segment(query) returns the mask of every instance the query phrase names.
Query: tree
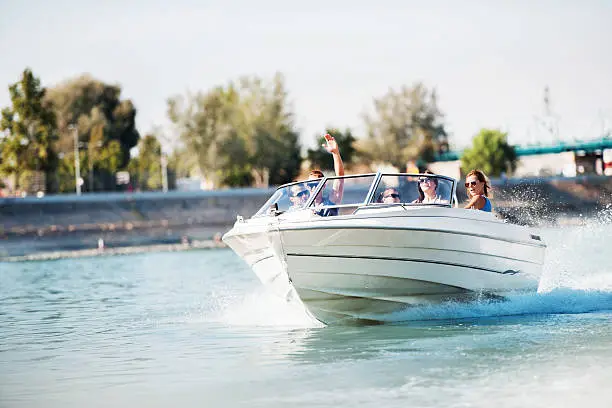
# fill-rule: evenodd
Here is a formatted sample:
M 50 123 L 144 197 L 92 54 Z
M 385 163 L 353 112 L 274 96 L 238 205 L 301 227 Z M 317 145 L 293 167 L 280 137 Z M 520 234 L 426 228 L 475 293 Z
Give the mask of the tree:
M 59 162 L 53 146 L 58 137 L 55 114 L 49 105 L 45 101 L 46 88 L 41 87 L 39 78 L 35 77 L 29 68 L 24 70 L 20 81 L 9 86 L 9 90 L 12 106 L 2 110 L 2 119 L 0 123 L 0 150 L 2 157 L 0 164 L 0 173 L 15 177 L 18 186 L 38 189 L 42 186 L 35 186 L 30 176 L 45 173 L 45 191 L 52 192 L 56 190 L 56 180 L 54 176 Z
M 301 147 L 299 143 L 299 134 L 294 130 L 293 115 L 287 100 L 288 94 L 285 88 L 283 75 L 277 73 L 268 84 L 258 77 L 244 77 L 239 80 L 238 84 L 230 83 L 230 88 L 237 88 L 238 94 L 237 113 L 239 117 L 238 122 L 242 124 L 240 136 L 245 140 L 248 156 L 248 162 L 251 166 L 254 179 L 256 185 L 281 184 L 291 181 L 298 175 L 301 163 Z
M 168 100 L 168 116 L 178 130 L 180 140 L 184 146 L 185 161 L 194 163 L 200 175 L 217 185 L 222 183 L 218 173 L 223 170 L 223 165 L 229 162 L 229 157 L 223 155 L 223 147 L 231 144 L 229 140 L 234 134 L 227 124 L 230 114 L 228 100 L 228 96 L 220 86 L 205 93 L 199 92 L 194 95 L 190 94 L 186 97 L 176 96 Z
M 131 101 L 121 99 L 121 88 L 117 85 L 108 85 L 86 74 L 59 84 L 48 91 L 45 99 L 52 103 L 57 117 L 57 123 L 60 134 L 58 150 L 66 155 L 74 149 L 74 133 L 69 129 L 69 125 L 76 124 L 78 131 L 78 138 L 81 145 L 86 148 L 85 154 L 88 161 L 88 171 L 95 171 L 96 181 L 92 181 L 103 190 L 115 190 L 114 174 L 107 174 L 98 170 L 104 167 L 109 168 L 109 166 L 101 163 L 103 157 L 112 157 L 114 162 L 111 168 L 122 169 L 126 167 L 130 159 L 130 149 L 137 145 L 140 136 L 135 124 L 136 110 Z
M 507 134 L 498 130 L 486 129 L 482 129 L 473 139 L 471 148 L 465 149 L 461 158 L 461 169 L 465 174 L 474 169 L 479 169 L 489 176 L 499 177 L 502 172 L 509 174 L 515 170 L 518 159 L 514 147 L 507 143 Z
M 326 132 L 335 138 L 342 156 L 343 161 L 346 165 L 352 163 L 356 152 L 354 145 L 356 139 L 352 134 L 351 130 L 347 129 L 343 132 L 334 128 L 327 128 Z M 307 149 L 307 159 L 311 164 L 311 166 L 326 170 L 333 170 L 334 168 L 333 160 L 331 160 L 330 154 L 322 146 L 322 135 L 318 134 L 315 137 L 318 147 L 315 149 Z
M 161 145 L 155 135 L 149 134 L 140 140 L 138 147 L 139 151 L 138 156 L 132 159 L 129 166 L 130 172 L 136 179 L 137 186 L 142 190 L 159 190 L 162 186 L 161 163 Z
M 292 114 L 288 106 L 287 97 L 282 77 L 277 74 L 269 84 L 256 77 L 244 77 L 225 86 L 218 86 L 204 93 L 200 92 L 186 97 L 176 96 L 168 100 L 168 115 L 177 129 L 184 147 L 185 161 L 195 163 L 201 175 L 210 180 L 217 186 L 223 185 L 232 186 L 250 185 L 253 181 L 256 185 L 279 184 L 290 181 L 298 174 L 301 161 L 299 139 L 299 134 L 293 130 Z
M 403 86 L 399 91 L 389 90 L 387 94 L 374 99 L 374 114 L 364 116 L 367 129 L 367 138 L 358 145 L 360 152 L 372 161 L 386 162 L 398 168 L 403 169 L 408 161 L 429 162 L 433 161 L 436 155 L 448 149 L 448 137 L 442 123 L 443 116 L 437 105 L 437 96 L 435 91 L 429 91 L 422 83 L 417 83 L 411 87 Z

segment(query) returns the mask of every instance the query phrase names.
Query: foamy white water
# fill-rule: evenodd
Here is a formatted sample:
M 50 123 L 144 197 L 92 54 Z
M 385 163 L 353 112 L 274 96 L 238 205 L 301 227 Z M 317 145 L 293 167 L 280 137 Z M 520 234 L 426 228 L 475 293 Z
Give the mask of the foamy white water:
M 612 230 L 607 212 L 597 218 L 586 221 L 584 226 L 546 228 L 541 231 L 548 244 L 547 262 L 538 293 L 510 296 L 509 301 L 453 304 L 411 309 L 390 317 L 389 325 L 326 327 L 311 319 L 298 305 L 285 303 L 263 288 L 243 263 L 229 249 L 41 262 L 0 264 L 0 407 L 127 407 L 276 406 L 333 407 L 343 406 L 388 407 L 524 407 L 611 407 L 612 355 L 612 271 L 609 252 Z

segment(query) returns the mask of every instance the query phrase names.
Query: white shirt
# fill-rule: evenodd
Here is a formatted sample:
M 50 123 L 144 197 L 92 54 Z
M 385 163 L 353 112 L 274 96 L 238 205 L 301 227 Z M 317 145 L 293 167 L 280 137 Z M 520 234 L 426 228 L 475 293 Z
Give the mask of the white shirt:
M 422 203 L 446 203 L 449 201 L 441 199 L 441 196 L 437 196 L 433 198 L 431 198 L 427 196 L 426 195 L 423 199 Z

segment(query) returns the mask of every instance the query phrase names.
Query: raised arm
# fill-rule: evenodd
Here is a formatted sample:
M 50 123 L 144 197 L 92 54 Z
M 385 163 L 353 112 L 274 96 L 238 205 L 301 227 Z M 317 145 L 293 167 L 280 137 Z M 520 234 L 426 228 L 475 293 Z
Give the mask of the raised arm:
M 333 157 L 334 163 L 334 168 L 336 176 L 344 176 L 344 167 L 337 143 L 331 135 L 327 134 L 323 137 L 325 137 L 326 143 L 322 145 Z M 344 180 L 334 180 L 332 196 L 330 198 L 331 201 L 337 204 L 341 203 L 343 192 L 343 188 Z

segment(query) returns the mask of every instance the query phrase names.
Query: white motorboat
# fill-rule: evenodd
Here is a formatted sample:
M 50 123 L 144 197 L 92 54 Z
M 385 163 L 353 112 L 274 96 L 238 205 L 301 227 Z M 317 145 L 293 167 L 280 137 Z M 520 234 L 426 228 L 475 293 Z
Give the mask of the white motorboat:
M 536 231 L 526 227 L 508 223 L 487 212 L 458 208 L 455 179 L 439 175 L 380 172 L 290 183 L 279 187 L 258 212 L 247 220 L 239 215 L 233 228 L 223 236 L 223 241 L 245 261 L 264 284 L 270 286 L 276 293 L 289 299 L 298 297 L 312 315 L 325 324 L 347 319 L 377 320 L 408 307 L 450 301 L 465 301 L 490 297 L 499 298 L 513 292 L 536 291 L 544 259 L 546 245 Z M 420 199 L 419 179 L 428 177 L 436 184 L 436 198 L 429 201 Z

